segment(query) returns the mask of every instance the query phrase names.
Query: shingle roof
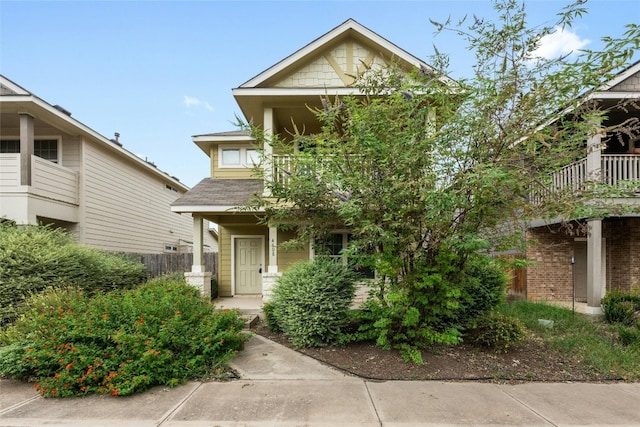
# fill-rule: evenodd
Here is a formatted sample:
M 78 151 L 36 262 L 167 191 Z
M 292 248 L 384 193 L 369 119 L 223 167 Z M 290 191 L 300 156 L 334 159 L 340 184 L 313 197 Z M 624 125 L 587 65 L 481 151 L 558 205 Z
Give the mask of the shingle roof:
M 263 181 L 259 179 L 219 179 L 205 178 L 190 190 L 172 203 L 172 206 L 244 206 L 255 194 L 262 194 L 263 190 Z

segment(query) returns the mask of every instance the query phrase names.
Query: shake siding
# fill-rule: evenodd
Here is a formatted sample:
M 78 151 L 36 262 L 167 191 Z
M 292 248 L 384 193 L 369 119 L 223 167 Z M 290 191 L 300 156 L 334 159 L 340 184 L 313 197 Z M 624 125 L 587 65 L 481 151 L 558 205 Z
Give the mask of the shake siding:
M 640 73 L 637 73 L 632 76 L 626 79 L 611 89 L 612 92 L 636 92 L 640 91 Z
M 192 241 L 192 219 L 187 215 L 179 215 L 170 211 L 169 205 L 181 194 L 165 188 L 165 182 L 145 171 L 133 163 L 118 157 L 112 153 L 93 144 L 84 144 L 84 170 L 83 168 L 85 214 L 83 226 L 85 239 L 85 244 L 109 250 L 145 253 L 163 253 L 165 243 L 178 245 L 180 238 Z

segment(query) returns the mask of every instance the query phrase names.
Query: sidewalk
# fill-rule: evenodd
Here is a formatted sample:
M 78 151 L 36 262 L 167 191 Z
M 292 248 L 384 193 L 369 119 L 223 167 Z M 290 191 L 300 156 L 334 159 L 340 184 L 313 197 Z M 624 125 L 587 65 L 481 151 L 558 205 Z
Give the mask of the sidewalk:
M 105 396 L 65 399 L 44 399 L 38 396 L 32 385 L 9 380 L 0 380 L 0 426 L 164 426 L 168 427 L 241 426 L 405 426 L 499 425 L 526 426 L 595 425 L 640 426 L 640 384 L 531 383 L 519 385 L 506 385 L 466 382 L 395 381 L 373 382 L 345 375 L 303 355 L 259 336 L 254 336 L 235 360 L 233 365 L 243 378 L 230 382 L 192 382 L 173 389 L 158 387 L 136 396 L 117 398 Z

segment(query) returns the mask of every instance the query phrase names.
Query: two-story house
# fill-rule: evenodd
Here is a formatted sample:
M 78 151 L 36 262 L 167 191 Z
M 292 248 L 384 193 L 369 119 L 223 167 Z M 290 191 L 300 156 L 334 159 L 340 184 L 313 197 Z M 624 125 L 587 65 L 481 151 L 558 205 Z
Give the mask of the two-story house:
M 219 225 L 219 256 L 218 283 L 220 296 L 249 295 L 268 296 L 275 279 L 292 264 L 313 258 L 313 247 L 309 244 L 297 251 L 281 251 L 278 244 L 292 238 L 290 234 L 259 222 L 260 213 L 243 209 L 254 195 L 263 193 L 263 181 L 252 174 L 253 164 L 258 158 L 256 142 L 248 131 L 233 131 L 193 136 L 193 140 L 210 159 L 210 175 L 172 204 L 172 210 L 205 218 Z M 353 86 L 354 77 L 364 69 L 363 64 L 384 66 L 394 61 L 408 67 L 431 69 L 429 65 L 352 20 L 342 24 L 233 90 L 233 94 L 246 120 L 270 134 L 286 138 L 293 130 L 293 124 L 311 134 L 319 128 L 310 108 L 320 108 L 321 97 L 359 93 Z M 570 235 L 560 224 L 563 220 L 531 223 L 527 235 L 533 243 L 527 249 L 526 258 L 534 262 L 526 272 L 527 298 L 539 300 L 570 300 L 574 297 L 587 302 L 587 312 L 597 313 L 606 288 L 640 289 L 640 254 L 640 217 L 627 213 L 624 217 L 582 218 L 575 221 L 585 225 L 580 235 Z M 585 142 L 585 157 L 557 172 L 553 183 L 559 189 L 569 187 L 578 190 L 585 181 L 597 181 L 616 186 L 620 181 L 640 180 L 640 140 L 624 135 L 605 144 L 608 136 L 599 134 Z M 587 101 L 606 107 L 617 105 L 621 100 L 640 99 L 640 64 L 635 64 L 605 85 Z M 190 282 L 207 292 L 210 275 L 203 267 L 196 243 L 193 270 L 187 274 Z M 632 117 L 639 118 L 638 103 L 611 110 L 602 129 Z M 271 152 L 271 146 L 266 143 L 262 148 L 275 163 L 286 162 L 288 158 Z M 336 251 L 347 246 L 348 235 L 334 235 Z M 203 230 L 195 220 L 194 242 L 201 242 Z M 278 175 L 279 164 L 264 164 L 265 172 Z M 624 199 L 626 203 L 637 203 L 635 196 Z
M 0 76 L 0 219 L 13 221 L 18 224 L 48 224 L 75 233 L 80 244 L 111 251 L 150 254 L 169 252 L 188 252 L 192 250 L 193 220 L 190 215 L 181 215 L 171 212 L 170 204 L 188 191 L 188 186 L 125 149 L 118 139 L 108 139 L 72 117 L 71 113 L 59 106 L 53 106 L 4 76 Z M 202 243 L 204 251 L 214 251 L 218 248 L 215 236 L 207 232 Z
M 529 237 L 534 243 L 528 247 L 526 258 L 535 262 L 527 270 L 527 298 L 539 300 L 558 300 L 587 302 L 586 312 L 596 314 L 601 312 L 601 300 L 607 289 L 640 290 L 640 189 L 636 191 L 633 184 L 615 198 L 605 201 L 628 205 L 631 209 L 618 216 L 607 215 L 574 219 L 571 233 L 557 221 L 534 223 L 528 230 Z M 583 102 L 596 103 L 600 108 L 608 110 L 605 118 L 601 125 L 602 131 L 590 138 L 585 145 L 585 157 L 563 168 L 553 175 L 554 189 L 572 189 L 579 192 L 590 181 L 615 188 L 625 184 L 640 182 L 640 140 L 638 136 L 638 126 L 640 119 L 640 62 L 636 62 L 603 86 Z M 613 134 L 610 130 L 623 123 L 634 131 Z
M 248 212 L 242 209 L 254 195 L 263 193 L 263 182 L 252 174 L 253 163 L 258 157 L 254 138 L 247 132 L 233 131 L 193 136 L 193 140 L 210 159 L 210 175 L 173 203 L 172 210 L 208 219 L 219 225 L 219 253 L 218 288 L 220 296 L 248 295 L 261 295 L 268 297 L 270 288 L 278 276 L 294 263 L 313 258 L 313 247 L 309 244 L 297 251 L 281 251 L 278 244 L 292 238 L 290 233 L 259 223 L 260 212 Z M 431 69 L 429 65 L 358 23 L 350 19 L 238 87 L 232 91 L 246 121 L 264 130 L 267 135 L 280 135 L 283 139 L 292 133 L 294 125 L 308 133 L 319 131 L 319 123 L 309 108 L 321 108 L 321 97 L 352 94 L 359 94 L 353 79 L 368 67 L 384 67 L 393 62 L 410 69 L 414 68 Z M 196 243 L 192 272 L 187 274 L 189 281 L 206 293 L 210 275 L 198 260 Z M 337 252 L 347 245 L 347 234 L 335 234 L 332 244 Z M 271 152 L 271 146 L 265 142 L 263 149 L 270 159 L 274 155 L 274 162 L 286 162 L 287 158 Z M 194 242 L 200 242 L 203 230 L 199 226 L 194 229 Z M 278 168 L 265 163 L 266 170 L 277 174 Z

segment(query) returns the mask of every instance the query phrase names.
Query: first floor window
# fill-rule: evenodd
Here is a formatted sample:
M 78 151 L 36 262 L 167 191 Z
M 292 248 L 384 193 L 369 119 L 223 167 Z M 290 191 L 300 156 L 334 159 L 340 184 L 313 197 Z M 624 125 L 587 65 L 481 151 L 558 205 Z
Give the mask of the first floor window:
M 359 273 L 366 278 L 375 278 L 375 272 L 371 268 L 358 265 L 352 260 L 347 257 L 344 253 L 348 247 L 349 242 L 353 239 L 353 235 L 349 233 L 333 233 L 322 239 L 317 239 L 314 243 L 314 251 L 316 255 L 332 257 L 331 258 L 342 262 L 349 266 L 355 271 Z

